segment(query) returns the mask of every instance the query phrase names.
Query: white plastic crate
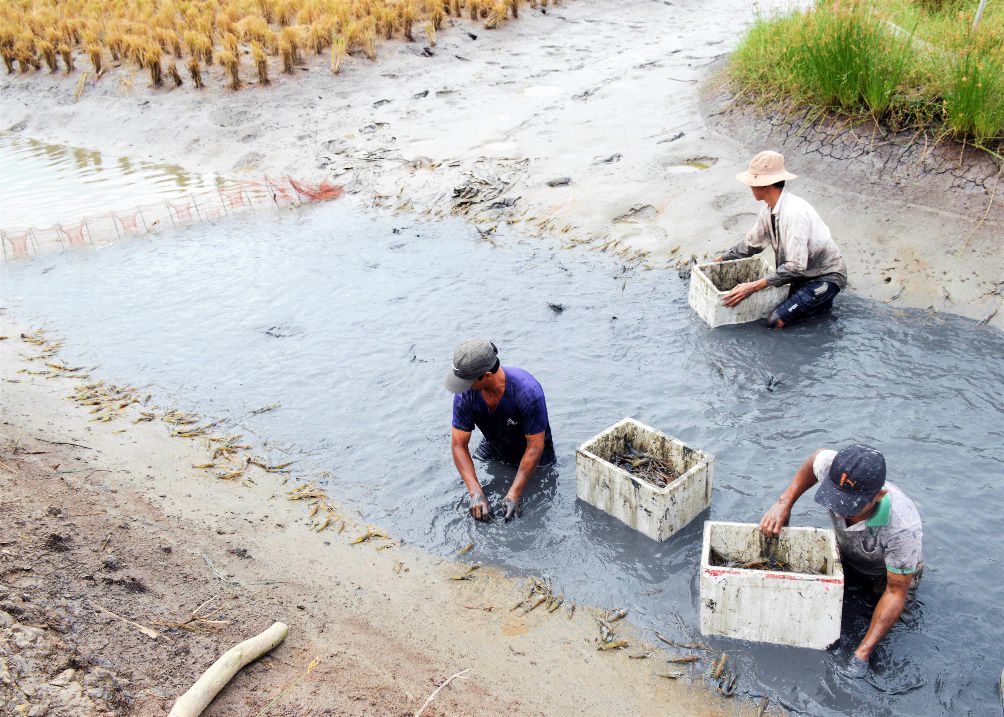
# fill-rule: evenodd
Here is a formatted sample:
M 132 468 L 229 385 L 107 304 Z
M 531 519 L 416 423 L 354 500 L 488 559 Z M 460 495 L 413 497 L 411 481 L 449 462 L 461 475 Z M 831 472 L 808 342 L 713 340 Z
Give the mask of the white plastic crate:
M 579 498 L 608 513 L 655 540 L 664 541 L 681 529 L 710 505 L 714 467 L 714 456 L 689 447 L 681 441 L 630 418 L 626 418 L 579 446 L 576 452 L 577 494 Z M 664 488 L 660 488 L 611 463 L 610 459 L 625 448 L 627 442 L 639 450 L 652 454 L 670 464 L 679 477 Z
M 770 287 L 753 294 L 736 307 L 730 308 L 723 305 L 722 300 L 727 293 L 740 284 L 765 278 L 771 271 L 759 255 L 746 258 L 721 262 L 713 262 L 694 266 L 691 272 L 688 302 L 698 315 L 712 328 L 724 325 L 744 323 L 768 317 L 771 311 L 788 296 L 788 286 Z
M 840 637 L 844 576 L 833 530 L 814 528 L 783 528 L 775 555 L 786 563 L 793 572 L 713 565 L 712 550 L 728 562 L 746 563 L 764 557 L 766 541 L 757 524 L 708 521 L 705 525 L 700 580 L 701 601 L 700 622 L 702 634 L 726 636 L 745 640 L 825 650 Z

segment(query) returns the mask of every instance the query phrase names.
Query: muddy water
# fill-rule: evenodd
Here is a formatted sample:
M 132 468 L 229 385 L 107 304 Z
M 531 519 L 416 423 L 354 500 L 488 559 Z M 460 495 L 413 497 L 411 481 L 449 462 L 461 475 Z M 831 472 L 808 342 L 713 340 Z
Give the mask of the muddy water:
M 9 133 L 0 133 L 0 183 L 5 189 L 0 195 L 0 228 L 11 229 L 33 226 L 46 227 L 58 222 L 70 222 L 156 200 L 214 188 L 222 184 L 222 180 L 214 175 L 192 173 L 176 166 L 139 161 L 123 157 L 109 157 L 96 151 L 43 142 Z M 60 187 L 60 192 L 53 192 L 53 187 Z
M 866 440 L 886 452 L 892 479 L 917 501 L 925 523 L 927 564 L 918 615 L 897 627 L 877 652 L 869 683 L 850 683 L 833 669 L 866 630 L 868 614 L 859 595 L 850 595 L 845 612 L 845 639 L 832 653 L 712 640 L 731 655 L 741 671 L 740 693 L 770 694 L 792 711 L 815 715 L 997 715 L 996 688 L 1004 641 L 1004 593 L 999 542 L 1004 532 L 1000 495 L 1004 466 L 1004 337 L 963 320 L 895 310 L 845 295 L 833 315 L 780 333 L 749 325 L 708 330 L 688 311 L 685 283 L 672 272 L 631 270 L 603 256 L 554 249 L 513 235 L 496 247 L 460 223 L 425 224 L 402 218 L 361 216 L 346 205 L 330 205 L 279 220 L 230 223 L 4 267 L 2 301 L 20 321 L 48 327 L 66 337 L 70 362 L 102 364 L 97 373 L 117 382 L 152 385 L 164 404 L 229 416 L 242 431 L 269 439 L 274 459 L 293 452 L 305 473 L 329 470 L 332 491 L 399 536 L 445 556 L 474 541 L 476 559 L 504 564 L 516 572 L 550 575 L 558 589 L 582 602 L 627 608 L 636 623 L 682 639 L 697 635 L 701 521 L 705 519 L 756 521 L 812 449 Z M 440 386 L 455 342 L 473 334 L 495 340 L 505 362 L 529 368 L 545 386 L 559 462 L 555 475 L 534 484 L 516 523 L 479 525 L 470 522 L 449 453 L 450 397 Z M 681 533 L 659 545 L 575 499 L 574 446 L 625 416 L 633 416 L 717 455 L 713 508 Z M 795 525 L 828 525 L 823 512 L 807 496 L 793 512 Z M 478 466 L 493 501 L 503 494 L 512 471 Z M 278 400 L 282 408 L 250 418 L 249 411 Z M 768 373 L 781 379 L 772 392 L 765 389 Z

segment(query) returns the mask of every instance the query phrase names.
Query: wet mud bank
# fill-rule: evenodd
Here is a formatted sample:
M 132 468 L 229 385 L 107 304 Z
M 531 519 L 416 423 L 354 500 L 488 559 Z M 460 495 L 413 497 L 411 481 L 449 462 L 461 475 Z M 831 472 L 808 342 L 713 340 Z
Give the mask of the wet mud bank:
M 1004 256 L 999 247 L 1004 228 L 1004 162 L 986 152 L 942 138 L 916 132 L 894 132 L 869 121 L 853 121 L 841 116 L 778 106 L 757 108 L 744 103 L 729 92 L 726 62 L 718 62 L 702 88 L 702 112 L 710 128 L 749 148 L 769 147 L 782 152 L 801 177 L 791 188 L 800 193 L 804 185 L 820 185 L 823 208 L 830 204 L 825 195 L 845 195 L 845 201 L 824 215 L 852 266 L 850 289 L 889 303 L 957 313 L 1000 327 L 1004 289 Z M 854 219 L 854 205 L 865 211 L 884 207 L 885 216 L 864 222 Z
M 767 140 L 757 134 L 740 143 L 709 128 L 700 110 L 699 87 L 711 67 L 725 57 L 754 15 L 749 3 L 733 0 L 684 7 L 641 0 L 562 3 L 492 31 L 450 20 L 430 57 L 403 43 L 382 45 L 377 63 L 353 59 L 333 78 L 323 58 L 306 57 L 295 77 L 281 75 L 267 88 L 252 86 L 239 92 L 150 89 L 120 68 L 112 68 L 76 101 L 74 78 L 0 77 L 0 127 L 40 140 L 62 142 L 135 158 L 175 162 L 182 156 L 194 167 L 237 179 L 250 174 L 287 174 L 316 182 L 327 178 L 376 206 L 440 217 L 459 213 L 486 232 L 515 223 L 525 235 L 546 235 L 669 268 L 722 251 L 746 231 L 759 207 L 733 176 Z M 898 200 L 898 188 L 878 189 L 867 197 L 810 176 L 797 185 L 828 221 L 848 259 L 852 291 L 893 304 L 987 318 L 999 300 L 1000 257 L 967 248 L 991 235 L 988 224 L 967 243 L 971 225 L 939 210 L 910 208 Z M 791 162 L 794 172 L 808 174 L 816 158 Z M 1004 311 L 990 321 L 1004 327 Z

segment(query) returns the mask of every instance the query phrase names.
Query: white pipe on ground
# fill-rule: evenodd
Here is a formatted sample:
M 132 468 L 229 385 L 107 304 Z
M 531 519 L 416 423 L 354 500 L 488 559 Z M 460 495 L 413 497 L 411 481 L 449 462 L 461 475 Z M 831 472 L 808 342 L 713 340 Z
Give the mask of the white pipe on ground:
M 229 650 L 208 668 L 194 685 L 174 703 L 168 717 L 198 717 L 218 693 L 233 677 L 243 667 L 271 651 L 284 640 L 288 632 L 288 627 L 283 623 L 277 622 L 264 632 L 237 645 Z

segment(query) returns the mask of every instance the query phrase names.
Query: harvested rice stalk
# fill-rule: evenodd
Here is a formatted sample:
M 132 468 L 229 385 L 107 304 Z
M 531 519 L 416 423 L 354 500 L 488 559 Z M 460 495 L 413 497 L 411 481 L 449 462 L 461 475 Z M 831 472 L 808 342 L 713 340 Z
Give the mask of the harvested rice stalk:
M 171 62 L 168 68 L 168 75 L 174 83 L 175 87 L 179 87 L 184 83 L 175 62 Z
M 294 70 L 294 66 L 298 59 L 298 53 L 299 35 L 295 28 L 289 27 L 283 27 L 279 35 L 278 47 L 283 63 L 283 71 L 291 74 Z
M 217 59 L 226 71 L 229 78 L 229 88 L 235 91 L 240 89 L 241 83 L 239 75 L 239 60 L 236 54 L 225 49 L 217 55 Z
M 327 494 L 312 482 L 302 484 L 288 492 L 288 500 L 294 501 L 299 500 L 323 500 L 327 498 Z
M 344 36 L 340 35 L 332 39 L 330 69 L 333 74 L 339 74 L 342 62 L 347 52 L 347 42 Z
M 66 74 L 70 74 L 74 68 L 74 64 L 72 54 L 69 46 L 63 44 L 59 46 L 58 50 L 66 68 Z
M 36 49 L 41 54 L 50 70 L 51 73 L 55 73 L 58 69 L 56 49 L 54 45 L 50 42 L 43 40 L 36 43 Z
M 198 90 L 204 88 L 204 84 L 201 75 L 199 60 L 195 56 L 192 56 L 187 64 L 187 68 L 195 86 Z
M 252 41 L 252 55 L 258 76 L 258 82 L 262 85 L 269 85 L 270 81 L 268 77 L 268 64 L 266 54 L 258 41 Z
M 350 541 L 350 545 L 357 545 L 368 541 L 372 539 L 383 540 L 390 540 L 389 536 L 381 530 L 376 528 L 370 528 L 360 535 Z
M 615 640 L 616 641 L 602 643 L 597 648 L 598 651 L 605 651 L 621 649 L 629 645 L 629 641 L 625 639 Z
M 85 51 L 91 61 L 95 76 L 98 77 L 102 74 L 102 55 L 100 46 L 96 44 L 86 46 Z

